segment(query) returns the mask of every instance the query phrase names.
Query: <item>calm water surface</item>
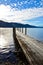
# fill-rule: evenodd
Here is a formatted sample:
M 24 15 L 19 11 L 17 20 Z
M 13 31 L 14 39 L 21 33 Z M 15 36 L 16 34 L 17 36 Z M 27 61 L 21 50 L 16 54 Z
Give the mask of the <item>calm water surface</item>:
M 35 38 L 35 39 L 43 42 L 43 28 L 27 28 L 27 35 L 31 36 L 31 37 Z
M 21 53 L 19 56 L 19 53 L 15 53 L 15 46 L 13 38 L 13 29 L 11 28 L 0 28 L 0 65 L 27 65 L 27 62 L 26 62 L 19 57 L 21 57 Z M 22 56 L 23 56 L 23 55 L 22 54 Z
M 0 28 L 0 52 L 1 52 L 5 53 L 10 51 L 14 49 L 14 45 L 13 38 L 13 29 L 11 28 Z

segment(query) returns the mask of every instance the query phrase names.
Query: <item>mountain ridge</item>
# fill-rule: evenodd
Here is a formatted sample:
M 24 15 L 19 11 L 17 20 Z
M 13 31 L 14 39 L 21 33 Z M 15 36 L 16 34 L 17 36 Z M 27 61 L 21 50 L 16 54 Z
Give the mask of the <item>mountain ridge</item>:
M 1 20 L 0 21 L 0 27 L 18 27 L 19 28 L 20 27 L 25 28 L 23 27 L 28 28 L 39 28 L 38 26 L 35 26 L 27 24 L 15 23 L 17 22 L 13 23 L 15 22 L 12 22 L 8 23 L 10 22 L 5 22 Z M 41 28 L 43 27 L 40 27 L 40 29 Z

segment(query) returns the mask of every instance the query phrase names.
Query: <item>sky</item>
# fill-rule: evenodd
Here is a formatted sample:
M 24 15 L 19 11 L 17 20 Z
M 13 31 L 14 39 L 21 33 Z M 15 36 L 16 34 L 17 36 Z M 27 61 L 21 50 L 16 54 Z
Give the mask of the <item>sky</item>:
M 43 26 L 43 0 L 0 0 L 0 20 L 2 20 L 6 22 L 15 22 L 19 23 L 28 24 L 39 26 Z

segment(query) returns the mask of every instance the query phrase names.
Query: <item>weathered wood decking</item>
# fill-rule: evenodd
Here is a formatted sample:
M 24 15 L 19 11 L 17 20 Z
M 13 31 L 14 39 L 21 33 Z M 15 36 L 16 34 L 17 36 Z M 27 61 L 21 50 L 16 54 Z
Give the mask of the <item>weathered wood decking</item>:
M 43 65 L 43 43 L 37 40 L 33 39 L 32 38 L 25 35 L 20 32 L 16 31 L 16 38 L 18 39 L 19 43 L 19 44 L 21 47 L 27 59 L 30 64 L 31 65 Z

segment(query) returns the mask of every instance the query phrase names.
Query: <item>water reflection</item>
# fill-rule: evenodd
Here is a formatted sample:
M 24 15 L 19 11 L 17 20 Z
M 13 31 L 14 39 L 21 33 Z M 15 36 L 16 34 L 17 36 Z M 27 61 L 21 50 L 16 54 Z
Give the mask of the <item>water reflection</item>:
M 14 50 L 14 46 L 13 37 L 13 29 L 11 28 L 0 28 L 0 52 L 6 53 L 7 52 Z
M 0 35 L 0 48 L 4 48 L 6 46 L 7 42 L 7 41 L 4 37 L 4 35 Z

